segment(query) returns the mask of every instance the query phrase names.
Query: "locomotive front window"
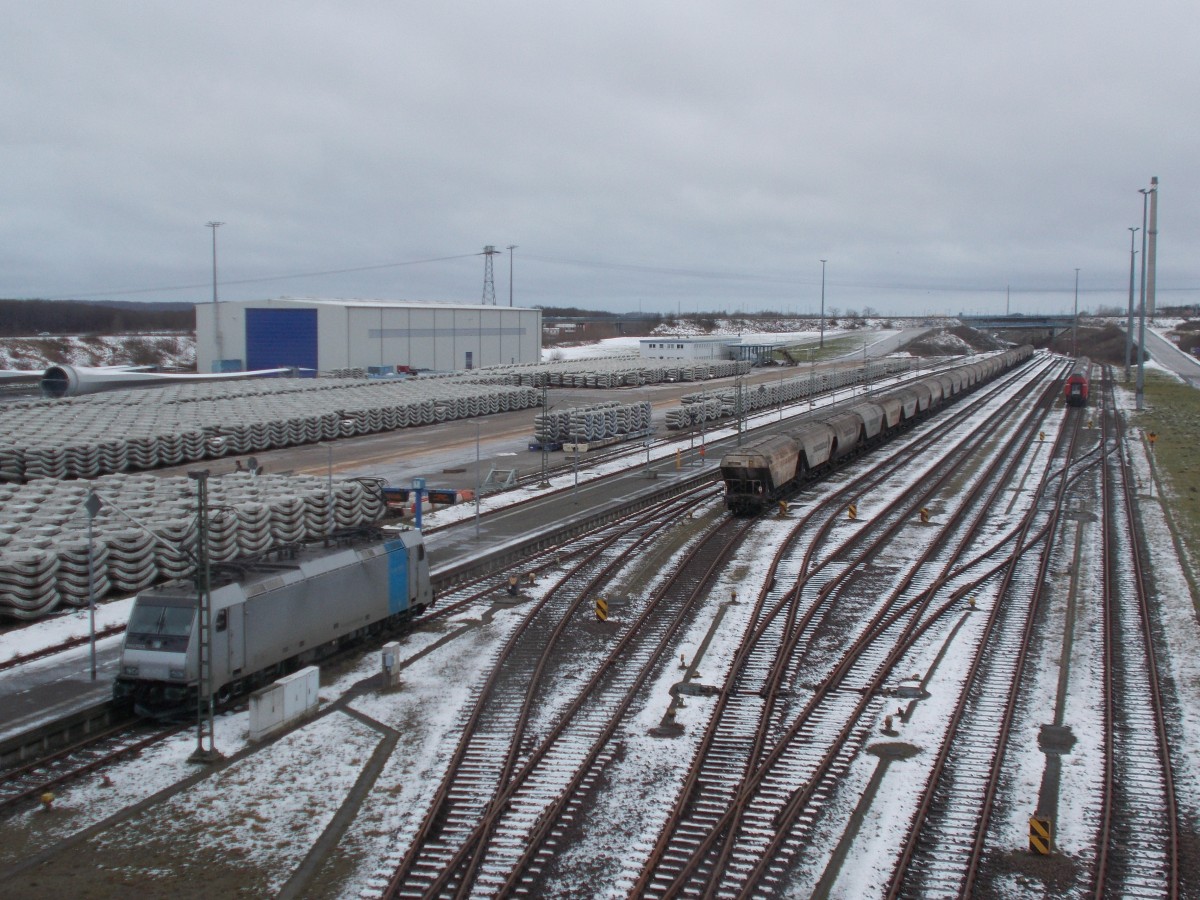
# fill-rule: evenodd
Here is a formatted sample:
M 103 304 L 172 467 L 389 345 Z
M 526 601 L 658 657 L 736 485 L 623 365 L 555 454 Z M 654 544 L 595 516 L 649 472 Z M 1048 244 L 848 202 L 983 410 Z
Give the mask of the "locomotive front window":
M 184 650 L 190 637 L 196 609 L 190 607 L 158 606 L 138 604 L 134 609 L 127 627 L 126 645 L 130 647 L 178 652 Z

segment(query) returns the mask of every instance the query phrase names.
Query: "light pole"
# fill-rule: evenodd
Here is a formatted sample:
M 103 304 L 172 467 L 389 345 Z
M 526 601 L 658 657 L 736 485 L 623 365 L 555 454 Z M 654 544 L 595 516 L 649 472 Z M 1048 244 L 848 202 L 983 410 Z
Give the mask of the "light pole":
M 819 347 L 823 350 L 824 342 L 824 335 L 825 327 L 824 318 L 825 296 L 825 285 L 826 259 L 821 259 L 822 269 L 821 294 L 820 323 L 820 342 Z
M 742 443 L 743 427 L 743 413 L 742 399 L 743 385 L 742 376 L 740 374 L 736 380 L 736 403 L 737 425 L 737 443 L 739 447 Z
M 1131 251 L 1129 290 L 1127 318 L 1124 378 L 1127 384 L 1131 377 L 1132 339 L 1132 335 L 1134 308 L 1134 289 L 1136 250 L 1135 248 L 1136 234 L 1140 229 L 1136 227 L 1129 227 L 1131 234 Z
M 475 472 L 476 478 L 475 503 L 475 537 L 478 542 L 480 535 L 480 501 L 481 485 L 480 462 L 480 422 L 477 417 L 476 426 L 476 468 Z
M 545 489 L 549 487 L 547 470 L 548 468 L 549 438 L 544 434 L 541 441 L 541 465 L 542 475 L 539 488 Z M 544 428 L 550 428 L 549 420 L 548 389 L 546 384 L 542 385 L 542 416 Z
M 810 371 L 809 388 L 808 393 L 810 410 L 814 407 L 815 379 L 815 348 L 810 348 Z
M 334 513 L 335 504 L 332 484 L 333 464 L 333 444 L 330 442 L 320 442 L 320 445 L 325 447 L 328 453 L 327 464 L 327 488 L 329 515 L 327 529 L 327 540 L 332 538 L 335 518 Z
M 1158 177 L 1151 177 L 1151 185 L 1149 193 L 1149 215 L 1147 237 L 1148 241 L 1146 249 L 1146 269 L 1147 273 L 1146 290 L 1146 308 L 1152 324 L 1156 314 L 1156 250 L 1158 230 L 1157 226 L 1158 186 Z
M 214 368 L 213 371 L 222 371 L 224 355 L 222 335 L 219 317 L 218 297 L 217 260 L 217 242 L 216 238 L 217 228 L 225 223 L 213 220 L 205 224 L 212 230 L 212 257 L 213 279 L 213 312 L 216 350 L 217 358 L 216 362 L 219 368 Z
M 573 460 L 574 480 L 572 494 L 572 504 L 578 506 L 578 495 L 579 473 L 578 465 L 579 457 L 579 439 L 577 434 L 572 433 L 573 453 Z
M 1072 331 L 1072 357 L 1078 357 L 1077 346 L 1078 307 L 1078 291 L 1079 273 L 1080 269 L 1076 267 L 1075 272 L 1074 309 Z
M 1152 189 L 1138 189 L 1143 196 L 1142 254 L 1139 278 L 1140 282 L 1139 293 L 1140 323 L 1139 327 L 1137 376 L 1135 389 L 1136 409 L 1140 412 L 1144 407 L 1144 364 L 1145 351 L 1144 346 L 1145 328 L 1146 292 L 1146 243 L 1147 235 L 1146 222 L 1148 211 L 1148 200 Z
M 91 680 L 95 681 L 97 677 L 95 610 L 94 544 L 93 539 L 93 521 L 102 504 L 94 490 L 89 492 L 84 507 L 88 517 L 88 580 L 89 630 Z
M 509 297 L 509 303 L 510 309 L 513 305 L 513 250 L 517 248 L 518 245 L 507 245 L 506 249 L 509 251 L 510 261 Z

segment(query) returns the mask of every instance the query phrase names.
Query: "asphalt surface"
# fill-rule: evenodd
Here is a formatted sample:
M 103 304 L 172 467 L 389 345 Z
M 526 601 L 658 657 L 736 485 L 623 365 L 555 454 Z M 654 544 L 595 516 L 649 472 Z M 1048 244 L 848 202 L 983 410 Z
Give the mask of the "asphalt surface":
M 1200 388 L 1200 360 L 1185 352 L 1172 342 L 1153 331 L 1146 330 L 1146 350 L 1156 363 L 1174 372 L 1194 387 Z

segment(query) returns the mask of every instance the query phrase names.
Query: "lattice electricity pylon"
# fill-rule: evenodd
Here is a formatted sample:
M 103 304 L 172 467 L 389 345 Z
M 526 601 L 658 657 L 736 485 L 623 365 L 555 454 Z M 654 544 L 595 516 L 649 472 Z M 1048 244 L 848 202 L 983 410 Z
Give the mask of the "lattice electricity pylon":
M 482 301 L 483 305 L 496 305 L 493 270 L 493 264 L 492 257 L 501 253 L 492 245 L 486 245 L 483 251 L 485 259 L 485 268 Z

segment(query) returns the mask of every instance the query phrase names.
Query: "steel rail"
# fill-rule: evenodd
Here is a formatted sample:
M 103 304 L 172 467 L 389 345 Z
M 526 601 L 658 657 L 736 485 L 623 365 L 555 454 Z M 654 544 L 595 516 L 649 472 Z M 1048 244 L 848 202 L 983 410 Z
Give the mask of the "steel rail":
M 753 522 L 724 519 L 711 534 L 711 547 L 707 548 L 711 563 L 699 555 L 704 545 L 697 546 L 680 567 L 670 581 L 659 590 L 643 615 L 628 632 L 626 639 L 631 641 L 674 587 L 682 587 L 686 596 L 647 661 L 639 671 L 635 685 L 622 697 L 609 717 L 607 726 L 595 742 L 583 765 L 579 766 L 574 778 L 542 816 L 517 865 L 510 874 L 505 884 L 505 892 L 513 890 L 543 845 L 571 802 L 579 799 L 578 793 L 589 771 L 596 763 L 602 750 L 626 716 L 635 698 L 666 658 L 666 651 L 675 638 L 696 601 L 709 587 L 730 555 L 740 544 L 752 527 Z M 690 589 L 686 582 L 680 583 L 688 565 L 696 562 L 702 570 Z M 555 739 L 565 726 L 561 724 L 546 742 Z M 584 699 L 580 696 L 575 705 L 581 705 Z
M 625 523 L 588 552 L 560 579 L 559 583 L 528 611 L 516 630 L 497 654 L 497 661 L 480 690 L 479 696 L 463 727 L 457 746 L 450 760 L 440 786 L 408 850 L 390 878 L 385 896 L 394 897 L 419 860 L 422 849 L 428 844 L 448 806 L 459 768 L 469 752 L 472 740 L 485 713 L 488 702 L 500 682 L 505 662 L 531 628 L 536 617 L 552 603 L 559 588 L 590 564 L 600 559 L 605 552 L 624 537 L 651 523 L 679 504 L 674 500 L 664 502 L 641 515 L 633 521 Z M 585 594 L 581 591 L 557 623 L 560 629 L 583 601 Z M 542 656 L 543 661 L 554 644 L 548 640 Z M 507 766 L 511 761 L 512 748 L 520 745 L 515 739 L 511 743 Z M 527 697 L 533 692 L 534 682 L 530 680 Z M 504 784 L 499 783 L 495 793 L 502 791 Z
M 160 730 L 131 744 L 119 746 L 81 764 L 36 780 L 33 784 L 0 799 L 0 812 L 11 810 L 24 801 L 116 762 L 126 756 L 133 755 L 178 733 L 190 725 L 179 725 Z M 136 728 L 143 721 L 139 719 L 109 729 L 50 756 L 0 775 L 0 782 L 14 781 L 87 752 Z
M 1012 718 L 1016 696 L 1013 687 L 1021 674 L 1035 623 L 1035 612 L 1040 600 L 1041 587 L 1048 569 L 1062 499 L 1069 483 L 1068 474 L 1078 433 L 1079 417 L 1073 417 L 1074 428 L 1059 435 L 1055 455 L 1064 458 L 1063 468 L 1053 475 L 1049 469 L 1038 487 L 1036 496 L 1023 526 L 1019 546 L 1025 545 L 1024 536 L 1032 526 L 1048 488 L 1054 480 L 1058 480 L 1058 489 L 1048 517 L 1054 525 L 1047 529 L 1047 538 L 1040 560 L 1034 596 L 1028 601 L 1018 657 L 1014 670 L 1014 683 L 1009 686 L 1007 707 L 1001 718 L 998 737 L 983 798 L 981 815 L 977 817 L 975 837 L 970 850 L 961 895 L 970 897 L 982 851 L 982 843 L 999 779 L 1000 770 Z M 943 744 L 936 758 L 888 886 L 887 897 L 891 900 L 899 895 L 917 848 L 919 832 L 929 818 L 936 791 L 954 745 L 954 736 L 965 718 L 973 689 L 983 671 L 990 637 L 997 627 L 1004 604 L 997 601 L 988 619 L 981 644 L 981 651 L 976 655 L 964 680 L 960 698 L 951 716 Z M 997 596 L 1004 599 L 1012 586 L 1020 556 L 1013 554 L 1004 569 Z
M 803 787 L 793 792 L 786 806 L 776 817 L 778 828 L 738 893 L 742 898 L 751 895 L 765 874 L 772 860 L 781 850 L 789 829 L 812 800 L 841 750 L 869 704 L 904 657 L 931 626 L 948 612 L 962 595 L 959 591 L 929 616 L 924 616 L 936 595 L 948 581 L 955 561 L 975 538 L 990 504 L 1009 481 L 1021 460 L 1020 456 L 1032 442 L 1037 422 L 1044 416 L 1047 405 L 1044 398 L 1014 430 L 1007 447 L 997 454 L 968 499 L 962 503 L 935 543 L 915 563 L 874 618 L 867 630 L 846 653 L 818 691 L 827 694 L 840 687 L 863 652 L 890 629 L 887 620 L 897 621 L 904 616 L 909 616 L 909 622 L 895 639 L 891 650 L 862 690 L 863 697 L 847 720 L 830 749 L 823 757 L 815 773 Z M 977 510 L 974 520 L 968 524 L 940 574 L 907 603 L 885 616 L 889 606 L 898 601 L 924 564 L 949 542 L 950 526 L 963 519 L 973 505 Z M 787 740 L 792 740 L 799 732 L 801 722 L 796 722 L 791 729 Z M 758 777 L 761 783 L 767 773 L 765 766 Z
M 514 779 L 522 743 L 537 696 L 537 690 L 543 686 L 545 670 L 555 649 L 581 607 L 624 561 L 625 557 L 654 534 L 648 532 L 640 537 L 637 543 L 596 573 L 577 594 L 576 598 L 546 640 L 538 662 L 528 682 L 525 698 L 518 716 L 498 784 L 497 794 L 477 827 L 462 845 L 442 876 L 430 889 L 434 892 L 446 886 L 453 868 L 466 864 L 460 882 L 459 897 L 470 887 L 483 854 L 477 848 L 488 845 L 504 805 L 499 794 L 510 798 L 521 781 Z M 608 669 L 621 654 L 638 630 L 631 627 L 622 641 L 611 651 L 595 676 L 579 693 L 580 700 L 593 693 L 603 682 L 600 672 Z M 522 779 L 527 778 L 549 751 L 550 743 L 545 741 L 531 755 L 522 768 Z M 560 727 L 569 721 L 573 714 L 570 710 L 560 718 Z M 568 582 L 565 578 L 548 593 L 553 594 Z M 645 525 L 655 529 L 655 524 L 647 516 Z M 697 552 L 704 542 L 703 538 L 693 552 Z M 672 511 L 666 514 L 675 519 L 677 513 Z
M 1173 900 L 1179 896 L 1180 882 L 1180 858 L 1178 812 L 1169 735 L 1167 729 L 1153 629 L 1153 612 L 1146 586 L 1147 582 L 1142 550 L 1145 544 L 1145 538 L 1139 527 L 1133 490 L 1133 482 L 1126 453 L 1117 452 L 1120 468 L 1119 489 L 1121 493 L 1121 506 L 1128 531 L 1134 542 L 1130 555 L 1137 595 L 1136 603 L 1140 624 L 1140 637 L 1145 651 L 1150 702 L 1155 722 L 1155 738 L 1162 767 L 1166 813 L 1168 871 L 1167 876 L 1167 895 Z M 1125 440 L 1123 422 L 1117 417 L 1115 421 L 1118 446 L 1122 446 Z
M 1115 712 L 1113 661 L 1116 625 L 1115 600 L 1113 586 L 1116 564 L 1111 503 L 1113 499 L 1109 468 L 1106 464 L 1101 471 L 1101 523 L 1103 539 L 1103 560 L 1101 586 L 1101 624 L 1102 632 L 1101 665 L 1104 674 L 1101 683 L 1103 773 L 1100 816 L 1096 845 L 1097 849 L 1093 894 L 1098 900 L 1104 897 L 1109 858 L 1108 853 L 1110 840 L 1116 787 L 1114 774 Z M 1106 446 L 1109 441 L 1110 420 L 1107 407 L 1101 416 L 1102 441 Z M 1107 400 L 1111 391 L 1109 371 L 1106 367 L 1103 397 Z M 1118 446 L 1116 452 L 1123 455 L 1123 448 Z M 1111 436 L 1115 443 L 1120 436 Z
M 712 725 L 706 734 L 697 758 L 702 760 L 715 740 L 717 735 L 720 721 L 731 696 L 735 691 L 733 685 L 748 655 L 750 642 L 749 639 L 739 652 L 738 662 L 731 668 L 731 673 L 718 700 L 718 709 L 712 717 Z M 670 830 L 661 836 L 650 859 L 644 866 L 642 875 L 635 887 L 635 892 L 646 892 L 649 886 L 650 879 L 655 877 L 656 859 L 661 859 L 669 844 Z M 701 768 L 698 762 L 689 773 L 688 786 L 681 794 L 676 803 L 672 819 L 677 822 L 694 789 L 696 779 L 700 777 Z M 711 833 L 704 846 L 697 847 L 692 858 L 692 863 L 698 863 L 700 858 L 709 848 L 713 836 Z M 665 891 L 668 895 L 682 888 L 684 874 Z M 780 659 L 786 660 L 794 647 L 794 638 L 789 644 L 788 653 L 778 653 Z M 803 585 L 803 580 L 789 593 L 789 597 L 797 596 Z M 769 715 L 764 713 L 763 717 L 765 734 L 769 721 Z M 905 492 L 905 497 L 913 494 L 916 488 L 923 485 L 918 485 Z M 761 638 L 762 629 L 755 632 L 754 640 Z M 888 529 L 888 534 L 893 533 L 900 522 Z M 799 634 L 805 626 L 802 622 L 800 628 L 795 629 L 795 635 Z M 999 417 L 995 416 L 992 421 L 998 425 Z M 775 671 L 782 672 L 785 667 L 779 666 Z M 806 621 L 817 608 L 815 604 Z M 723 829 L 727 835 L 733 829 Z M 964 448 L 963 452 L 964 456 L 969 448 Z M 761 756 L 761 743 L 760 750 L 756 757 Z M 946 476 L 937 481 L 943 481 Z M 777 684 L 777 678 L 773 683 Z
M 804 584 L 823 569 L 833 556 L 813 567 L 812 560 L 817 548 L 823 543 L 842 511 L 844 497 L 861 495 L 864 491 L 863 482 L 875 486 L 923 453 L 972 413 L 959 409 L 956 415 L 917 437 L 898 454 L 876 463 L 867 473 L 839 489 L 799 519 L 772 559 L 765 578 L 765 586 L 757 598 L 749 632 L 735 655 L 725 687 L 718 696 L 717 705 L 698 747 L 696 758 L 678 795 L 668 821 L 674 824 L 661 834 L 634 888 L 636 894 L 645 895 L 657 860 L 661 860 L 669 847 L 671 834 L 686 808 L 690 805 L 703 772 L 702 766 L 720 732 L 719 725 L 736 690 L 735 684 L 780 612 L 785 613 L 784 633 L 795 632 L 799 596 Z M 778 567 L 800 535 L 810 530 L 812 520 L 819 514 L 826 516 L 806 546 L 796 581 L 768 611 L 763 609 L 774 590 Z M 747 756 L 747 766 L 759 755 L 756 751 Z M 848 541 L 858 541 L 861 535 L 855 534 Z

